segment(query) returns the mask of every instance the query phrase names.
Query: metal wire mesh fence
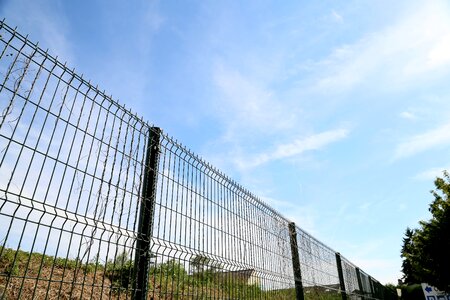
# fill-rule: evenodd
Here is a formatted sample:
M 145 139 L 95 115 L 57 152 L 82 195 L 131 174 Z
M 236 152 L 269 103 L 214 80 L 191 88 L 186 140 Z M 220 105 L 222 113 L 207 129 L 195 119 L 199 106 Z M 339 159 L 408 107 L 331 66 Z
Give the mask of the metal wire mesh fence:
M 299 228 L 297 228 L 297 237 L 302 279 L 305 296 L 306 299 L 320 299 L 321 296 L 328 296 L 332 298 L 339 299 L 340 291 L 340 283 L 338 273 L 338 269 L 336 261 L 335 252 L 307 233 Z
M 290 222 L 255 196 L 214 168 L 157 128 L 150 125 L 102 92 L 2 21 L 0 27 L 0 299 L 299 299 L 336 299 L 356 297 L 371 299 L 385 299 L 384 287 L 331 249 Z

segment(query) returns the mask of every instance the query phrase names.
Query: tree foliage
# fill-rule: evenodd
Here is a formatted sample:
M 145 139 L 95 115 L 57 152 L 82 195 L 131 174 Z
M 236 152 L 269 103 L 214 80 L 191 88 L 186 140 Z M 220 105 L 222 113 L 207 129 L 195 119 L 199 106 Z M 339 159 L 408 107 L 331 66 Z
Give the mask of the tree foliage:
M 448 172 L 444 171 L 443 178 L 436 178 L 435 183 L 435 190 L 430 191 L 435 198 L 430 205 L 429 210 L 433 217 L 427 221 L 420 221 L 418 229 L 413 229 L 407 228 L 403 242 L 401 253 L 403 259 L 402 268 L 404 282 L 408 284 L 419 283 L 424 282 L 434 286 L 441 290 L 450 292 L 450 197 L 450 176 Z
M 199 254 L 199 255 L 194 256 L 191 260 L 191 265 L 193 266 L 194 270 L 195 273 L 199 273 L 205 271 L 205 269 L 207 269 L 209 264 L 211 260 L 207 257 Z
M 194 268 L 194 273 L 200 273 L 208 271 L 213 272 L 215 272 L 221 269 L 221 264 L 218 262 L 216 262 L 204 255 L 199 254 L 192 257 L 190 263 L 193 268 Z

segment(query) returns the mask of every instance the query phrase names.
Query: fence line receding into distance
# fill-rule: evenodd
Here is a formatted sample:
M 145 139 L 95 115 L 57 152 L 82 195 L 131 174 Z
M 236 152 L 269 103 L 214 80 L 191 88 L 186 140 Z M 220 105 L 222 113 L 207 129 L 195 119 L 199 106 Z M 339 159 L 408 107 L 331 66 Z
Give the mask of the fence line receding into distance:
M 294 299 L 341 299 L 358 297 L 366 299 L 387 299 L 388 295 L 384 287 L 346 259 L 286 219 L 251 193 L 204 161 L 159 129 L 147 123 L 114 100 L 2 21 L 0 25 L 0 299 Z

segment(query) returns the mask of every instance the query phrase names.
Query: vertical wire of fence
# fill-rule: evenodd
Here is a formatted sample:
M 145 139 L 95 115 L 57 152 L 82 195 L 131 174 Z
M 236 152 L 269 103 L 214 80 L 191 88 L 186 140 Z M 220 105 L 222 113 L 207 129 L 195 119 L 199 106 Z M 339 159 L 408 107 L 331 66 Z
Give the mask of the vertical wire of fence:
M 384 287 L 363 271 L 287 219 L 158 128 L 151 126 L 80 76 L 1 20 L 0 25 L 0 299 L 303 299 L 338 299 L 356 297 L 367 299 L 384 299 Z

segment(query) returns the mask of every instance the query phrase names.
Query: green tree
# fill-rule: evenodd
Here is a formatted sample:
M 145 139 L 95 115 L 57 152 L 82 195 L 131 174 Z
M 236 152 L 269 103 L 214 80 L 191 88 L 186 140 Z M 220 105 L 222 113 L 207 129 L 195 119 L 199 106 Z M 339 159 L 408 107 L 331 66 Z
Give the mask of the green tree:
M 173 278 L 171 279 L 176 279 L 183 278 L 187 276 L 187 273 L 183 265 L 175 259 L 171 259 L 166 262 L 160 264 L 155 267 L 152 273 L 159 274 L 157 275 Z
M 412 284 L 420 282 L 420 275 L 416 274 L 414 265 L 417 261 L 417 256 L 418 254 L 416 250 L 417 247 L 415 245 L 413 239 L 415 231 L 408 227 L 405 232 L 405 236 L 403 239 L 403 244 L 401 252 L 401 256 L 403 257 L 402 267 L 402 271 L 404 275 L 403 278 L 403 282 L 406 284 Z
M 404 276 L 405 283 L 416 283 L 425 282 L 436 287 L 441 290 L 450 292 L 450 257 L 449 253 L 450 249 L 450 176 L 448 172 L 444 170 L 443 178 L 436 178 L 435 183 L 435 190 L 430 191 L 434 197 L 429 209 L 432 215 L 431 219 L 427 221 L 419 221 L 419 228 L 415 230 L 407 229 L 403 243 L 401 255 L 403 259 L 402 269 Z
M 194 273 L 199 273 L 204 271 L 207 270 L 210 263 L 210 259 L 208 257 L 199 254 L 193 257 L 190 262 L 192 266 L 194 269 Z
M 106 264 L 106 274 L 112 281 L 114 286 L 120 288 L 128 288 L 131 283 L 132 275 L 133 277 L 133 272 L 134 262 L 130 258 L 130 256 L 128 252 L 124 250 L 123 252 L 117 254 L 113 260 L 109 260 Z

